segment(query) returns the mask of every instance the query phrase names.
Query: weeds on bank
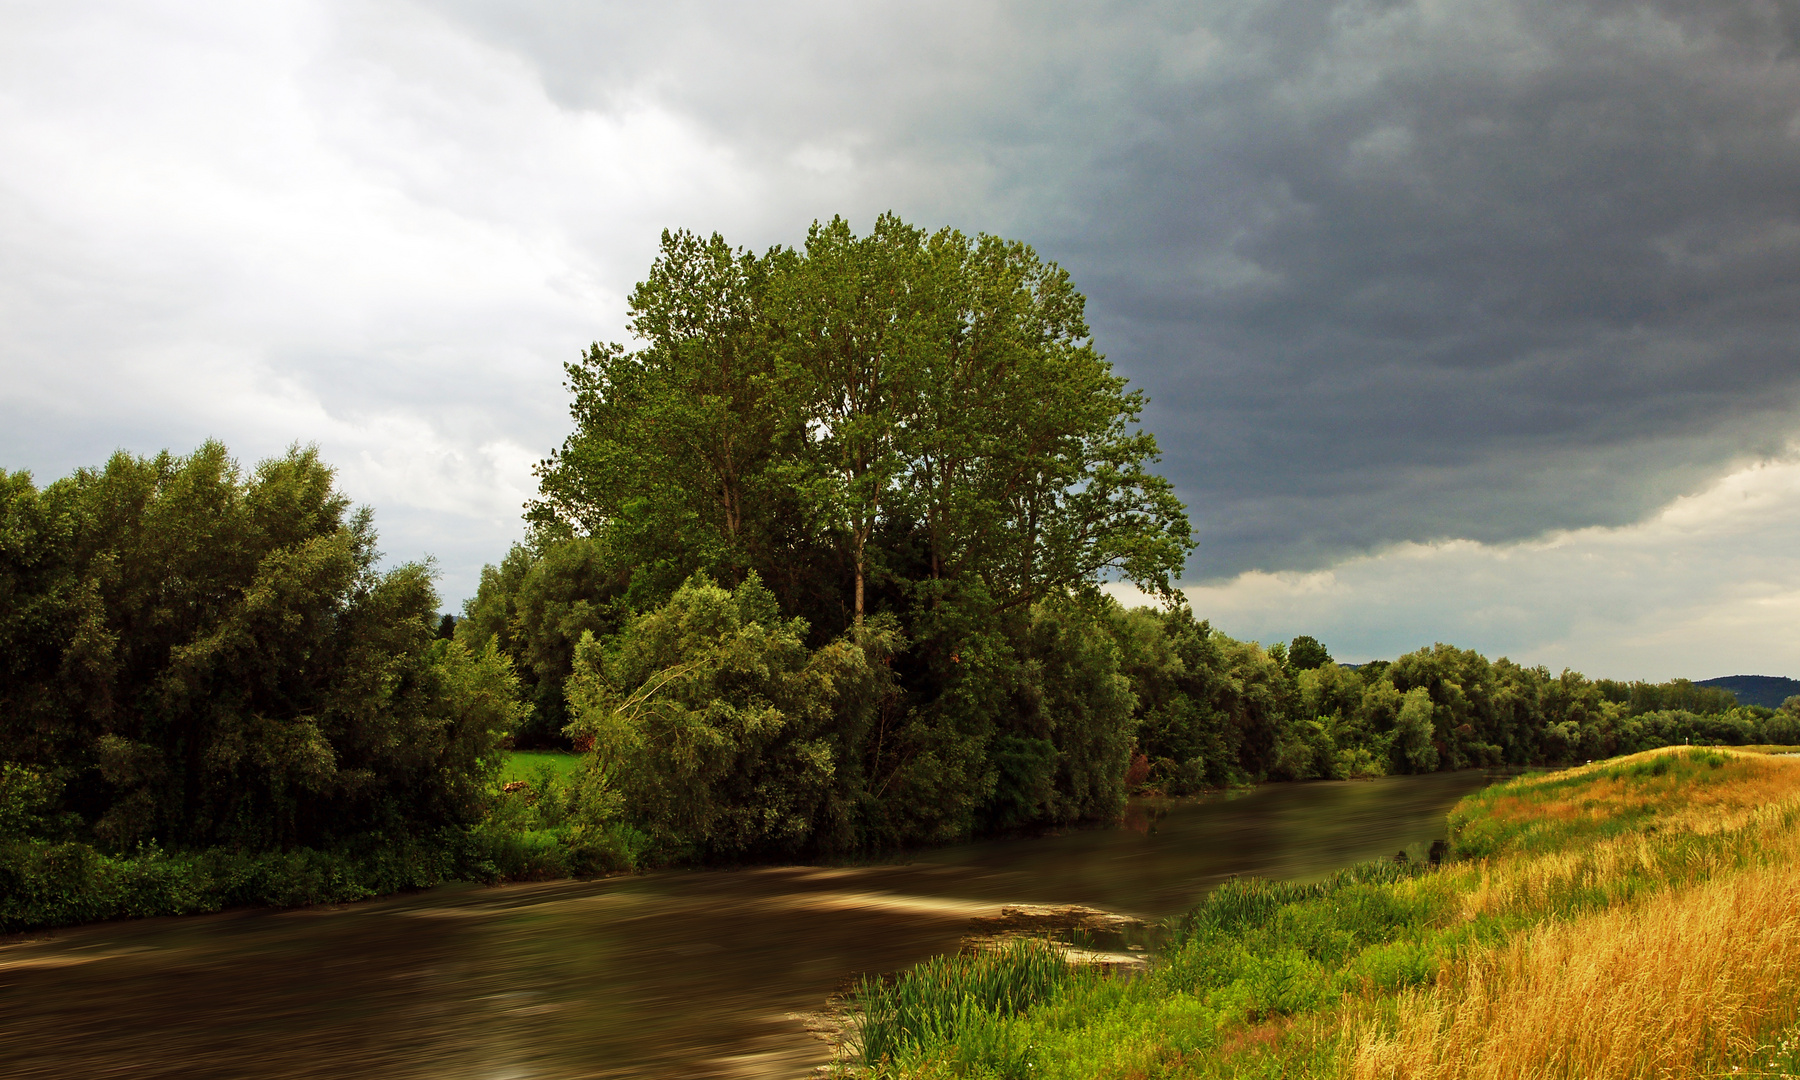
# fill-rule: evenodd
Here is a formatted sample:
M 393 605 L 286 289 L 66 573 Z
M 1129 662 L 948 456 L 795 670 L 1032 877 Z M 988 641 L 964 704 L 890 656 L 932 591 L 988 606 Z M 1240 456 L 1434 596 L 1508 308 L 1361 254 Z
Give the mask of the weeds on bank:
M 1215 891 L 1179 923 L 1150 973 L 1130 981 L 1072 969 L 1041 985 L 1034 1000 L 992 1005 L 937 970 L 930 992 L 903 977 L 882 992 L 910 996 L 923 1016 L 908 1037 L 863 1043 L 877 1075 L 1000 1077 L 1619 1077 L 1797 1072 L 1800 961 L 1800 760 L 1673 747 L 1567 772 L 1515 780 L 1466 798 L 1451 815 L 1454 862 L 1438 869 L 1382 863 L 1356 867 L 1310 885 L 1235 879 Z M 1007 976 L 984 969 L 980 979 L 1002 984 Z M 1023 963 L 1022 954 L 986 962 Z

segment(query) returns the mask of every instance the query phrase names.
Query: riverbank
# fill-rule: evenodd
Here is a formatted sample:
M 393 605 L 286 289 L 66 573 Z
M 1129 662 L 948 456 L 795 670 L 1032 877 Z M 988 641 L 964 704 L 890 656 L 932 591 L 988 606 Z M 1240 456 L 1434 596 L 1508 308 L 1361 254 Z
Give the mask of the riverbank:
M 873 1071 L 883 1077 L 1356 1077 L 1728 1075 L 1735 1068 L 1794 1072 L 1800 966 L 1800 761 L 1779 756 L 1697 748 L 1669 748 L 1490 787 L 1465 798 L 1451 815 L 1451 859 L 1441 867 L 1375 862 L 1303 886 L 1242 878 L 1224 885 L 1181 921 L 1149 973 L 1132 980 L 1001 956 L 909 977 L 869 999 L 872 1042 L 887 1053 Z M 1026 973 L 1011 980 L 991 969 L 1011 962 Z
M 1484 774 L 1448 772 L 1353 783 L 1271 784 L 1221 797 L 1160 802 L 1131 817 L 1137 828 L 1079 829 L 1029 840 L 993 840 L 918 850 L 897 862 L 666 870 L 601 878 L 484 886 L 457 884 L 358 903 L 109 922 L 0 942 L 0 1072 L 24 1078 L 175 1072 L 200 1080 L 256 1076 L 312 1080 L 351 1072 L 420 1080 L 449 1075 L 588 1076 L 598 1069 L 645 1077 L 792 1080 L 833 1059 L 817 1036 L 815 1014 L 864 973 L 894 972 L 1044 919 L 1089 932 L 1094 948 L 1136 955 L 1095 912 L 1128 913 L 1150 923 L 1179 915 L 1199 896 L 1235 875 L 1315 880 L 1350 862 L 1429 848 L 1459 798 L 1486 783 Z
M 457 881 L 487 884 L 591 878 L 636 868 L 641 837 L 616 821 L 597 829 L 585 825 L 574 780 L 583 759 L 575 754 L 509 753 L 485 820 L 473 827 L 447 828 L 424 836 L 366 837 L 332 848 L 268 852 L 182 851 L 147 845 L 126 852 L 107 852 L 72 837 L 0 837 L 0 934 L 16 934 L 118 919 L 203 914 L 244 907 L 296 908 L 353 902 L 422 890 Z M 1319 872 L 1311 863 L 1283 864 L 1259 861 L 1264 842 L 1225 822 L 1208 823 L 1205 837 L 1169 833 L 1168 808 L 1194 802 L 1191 798 L 1131 803 L 1121 831 L 1142 836 L 1163 829 L 1175 848 L 1195 851 L 1193 865 L 1182 868 L 1138 859 L 1114 869 L 1106 878 L 1117 887 L 1085 902 L 1121 905 L 1155 918 L 1186 907 L 1211 871 L 1200 849 L 1235 851 L 1244 872 L 1275 876 Z M 1341 850 L 1327 866 L 1394 850 L 1378 840 L 1382 820 L 1400 811 L 1376 791 L 1391 780 L 1351 785 L 1362 797 L 1323 795 L 1337 786 L 1275 782 L 1201 796 L 1198 801 L 1234 801 L 1275 789 L 1292 789 L 1297 798 L 1279 800 L 1282 831 L 1329 829 Z M 835 865 L 876 864 L 963 851 L 970 858 L 1012 867 L 1029 852 L 1064 848 L 1002 835 L 856 860 L 838 860 Z M 1444 796 L 1435 791 L 1479 781 L 1480 771 L 1426 773 L 1407 781 L 1434 810 L 1435 820 L 1460 791 Z M 1107 828 L 1068 829 L 1071 851 L 1105 847 Z M 996 901 L 1062 903 L 1081 898 L 1052 893 L 1037 897 L 996 894 Z

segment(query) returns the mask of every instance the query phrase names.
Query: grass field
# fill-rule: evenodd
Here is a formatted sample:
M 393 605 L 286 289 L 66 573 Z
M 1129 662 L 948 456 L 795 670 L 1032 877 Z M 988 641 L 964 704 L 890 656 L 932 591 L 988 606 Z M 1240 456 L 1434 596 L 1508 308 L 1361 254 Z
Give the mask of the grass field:
M 1047 948 L 935 963 L 892 984 L 865 988 L 864 1043 L 878 1077 L 1151 1077 L 1560 1078 L 1800 1075 L 1800 759 L 1683 746 L 1499 784 L 1464 800 L 1451 815 L 1452 858 L 1439 868 L 1372 863 L 1308 885 L 1234 879 L 1186 916 L 1148 974 L 1128 979 L 1061 967 Z
M 559 777 L 566 780 L 579 768 L 583 758 L 577 754 L 548 751 L 508 751 L 502 769 L 501 782 L 529 781 L 535 773 L 547 766 Z

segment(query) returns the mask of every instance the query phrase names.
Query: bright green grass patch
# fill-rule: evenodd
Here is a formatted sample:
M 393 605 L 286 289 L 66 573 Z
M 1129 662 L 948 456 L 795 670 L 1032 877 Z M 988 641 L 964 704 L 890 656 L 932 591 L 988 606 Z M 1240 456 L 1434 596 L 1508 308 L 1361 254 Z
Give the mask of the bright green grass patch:
M 547 766 L 557 779 L 564 782 L 571 780 L 580 768 L 584 759 L 582 755 L 551 751 L 508 751 L 502 764 L 501 783 L 528 781 Z
M 899 1059 L 910 1052 L 960 1039 L 965 1055 L 1001 1065 L 1006 1073 L 1031 1068 L 1030 1044 L 993 1037 L 1000 1029 L 993 1023 L 1056 996 L 1074 979 L 1075 971 L 1058 950 L 1044 941 L 1018 940 L 991 954 L 937 956 L 920 964 L 894 983 L 865 979 L 856 994 L 862 1013 L 858 1039 L 865 1064 L 875 1065 Z

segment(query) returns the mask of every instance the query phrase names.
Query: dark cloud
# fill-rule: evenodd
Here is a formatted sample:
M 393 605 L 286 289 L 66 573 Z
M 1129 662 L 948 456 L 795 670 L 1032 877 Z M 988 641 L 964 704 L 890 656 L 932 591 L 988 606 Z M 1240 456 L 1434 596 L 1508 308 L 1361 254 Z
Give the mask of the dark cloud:
M 1630 521 L 1742 459 L 1778 450 L 1792 432 L 1800 369 L 1800 10 L 1793 3 L 1470 2 L 952 6 L 718 6 L 442 5 L 529 59 L 567 106 L 595 109 L 645 93 L 679 107 L 747 157 L 778 157 L 804 145 L 840 148 L 857 163 L 848 203 L 806 209 L 866 215 L 891 205 L 911 218 L 1019 235 L 1068 266 L 1089 295 L 1102 346 L 1155 399 L 1149 417 L 1200 530 L 1196 575 L 1309 565 L 1387 541 L 1452 536 L 1504 541 L 1553 528 Z M 769 218 L 746 241 L 792 240 L 803 223 Z
M 356 498 L 376 503 L 397 558 L 436 550 L 454 599 L 516 533 L 531 462 L 563 437 L 558 366 L 591 338 L 622 335 L 622 297 L 666 225 L 715 230 L 752 247 L 799 240 L 811 218 L 843 212 L 864 228 L 877 212 L 1027 239 L 1076 275 L 1103 349 L 1153 400 L 1147 416 L 1200 532 L 1193 577 L 1312 567 L 1396 540 L 1462 537 L 1501 542 L 1564 527 L 1628 522 L 1791 440 L 1800 387 L 1800 3 L 1495 0 L 1168 3 L 638 4 L 535 0 L 150 9 L 122 2 L 0 16 L 0 454 L 46 479 L 122 446 L 147 453 L 220 435 L 248 460 L 316 439 Z

